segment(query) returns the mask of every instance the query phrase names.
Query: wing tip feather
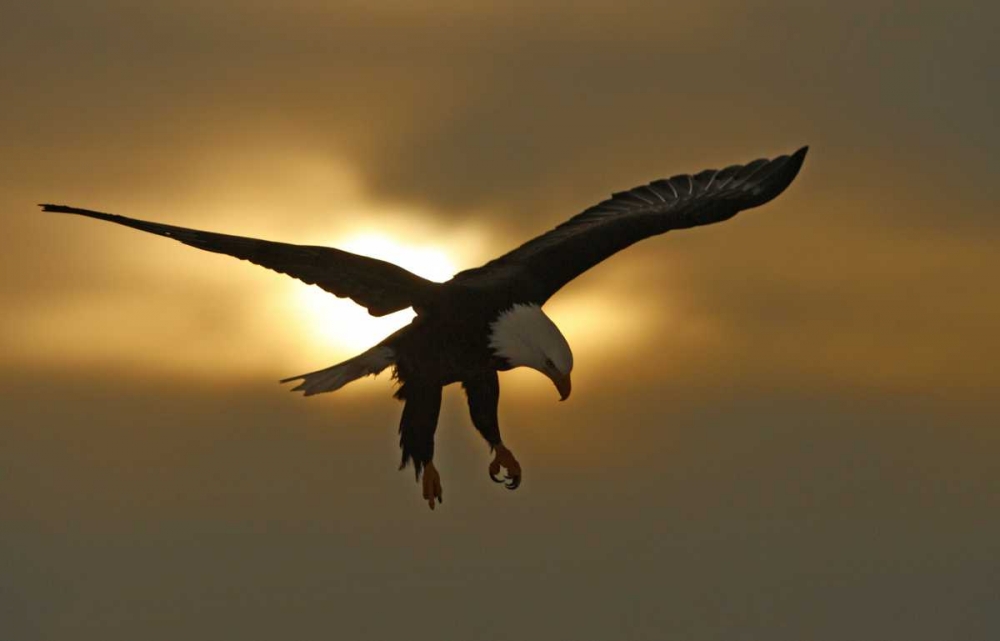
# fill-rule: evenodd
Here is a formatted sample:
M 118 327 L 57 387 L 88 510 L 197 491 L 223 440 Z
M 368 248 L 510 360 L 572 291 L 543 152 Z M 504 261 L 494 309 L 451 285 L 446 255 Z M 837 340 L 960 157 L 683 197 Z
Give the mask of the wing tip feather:
M 786 187 L 795 179 L 803 164 L 809 149 L 809 145 L 804 145 L 797 150 L 788 157 L 789 166 L 783 171 L 787 179 Z
M 791 175 L 790 180 L 794 178 L 803 164 L 806 156 L 809 150 L 809 145 L 804 145 L 787 157 L 792 164 L 791 167 Z
M 742 209 L 749 209 L 766 203 L 774 199 L 786 190 L 796 178 L 802 166 L 809 147 L 803 146 L 791 154 L 776 157 L 762 165 L 759 172 L 755 172 L 756 176 L 747 177 L 744 184 L 748 187 L 753 184 L 753 195 Z

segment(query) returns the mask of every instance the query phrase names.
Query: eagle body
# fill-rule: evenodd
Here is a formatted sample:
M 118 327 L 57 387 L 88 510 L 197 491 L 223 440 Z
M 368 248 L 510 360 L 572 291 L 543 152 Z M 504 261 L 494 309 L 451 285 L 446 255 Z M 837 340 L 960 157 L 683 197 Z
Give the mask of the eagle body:
M 557 385 L 568 385 L 571 357 L 568 345 L 558 330 L 538 306 L 513 302 L 509 296 L 488 291 L 478 292 L 459 283 L 443 285 L 434 299 L 421 309 L 411 323 L 379 343 L 387 362 L 391 361 L 399 386 L 394 396 L 411 409 L 405 411 L 400 426 L 401 468 L 412 462 L 418 477 L 426 463 L 432 459 L 435 432 L 442 388 L 453 383 L 461 383 L 468 400 L 473 424 L 493 449 L 502 444 L 496 414 L 499 392 L 498 372 L 521 366 L 531 366 L 548 374 L 545 362 L 532 363 L 529 355 L 519 355 L 517 349 L 522 343 L 517 334 L 531 332 L 534 323 L 550 326 L 550 334 L 538 333 L 548 339 L 547 352 L 560 353 L 565 362 L 563 374 L 553 372 L 552 376 Z M 298 387 L 308 395 L 328 391 L 330 386 L 319 376 L 315 381 L 306 374 Z
M 476 298 L 460 287 L 451 287 L 445 284 L 430 303 L 420 308 L 411 323 L 383 340 L 380 344 L 393 350 L 396 376 L 402 386 L 411 381 L 442 386 L 466 380 L 485 371 L 510 369 L 509 364 L 490 347 L 491 328 L 504 310 L 512 308 L 513 304 L 502 298 L 492 297 L 486 294 Z
M 433 463 L 434 441 L 443 387 L 459 382 L 466 392 L 471 420 L 496 455 L 489 466 L 490 477 L 514 490 L 521 484 L 521 467 L 501 438 L 497 412 L 499 400 L 499 372 L 518 367 L 530 367 L 550 378 L 564 400 L 569 396 L 573 356 L 565 337 L 541 309 L 549 298 L 578 275 L 638 241 L 667 232 L 725 221 L 742 211 L 765 204 L 785 190 L 799 172 L 808 149 L 804 147 L 792 154 L 662 179 L 616 194 L 505 254 L 477 268 L 462 271 L 443 284 L 429 281 L 391 263 L 327 247 L 297 245 L 196 230 L 63 205 L 41 205 L 44 211 L 82 215 L 160 235 L 203 250 L 230 255 L 291 276 L 362 305 L 375 317 L 412 307 L 417 312 L 412 322 L 361 354 L 326 369 L 285 379 L 307 396 L 334 391 L 354 380 L 392 368 L 399 385 L 394 396 L 404 402 L 400 423 L 401 469 L 412 463 L 431 509 L 442 500 L 440 476 Z M 497 477 L 506 468 L 506 478 Z

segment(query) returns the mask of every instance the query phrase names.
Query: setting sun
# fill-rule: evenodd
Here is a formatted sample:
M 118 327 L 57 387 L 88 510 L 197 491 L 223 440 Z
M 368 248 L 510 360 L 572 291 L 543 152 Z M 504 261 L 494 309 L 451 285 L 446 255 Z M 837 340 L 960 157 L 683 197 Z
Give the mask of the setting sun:
M 382 317 L 373 317 L 362 307 L 347 299 L 338 298 L 315 286 L 295 287 L 296 303 L 308 320 L 310 334 L 307 339 L 315 346 L 333 350 L 346 356 L 365 350 L 409 322 L 415 315 L 411 308 Z M 368 232 L 323 244 L 354 253 L 395 263 L 420 276 L 438 282 L 446 281 L 458 270 L 453 260 L 440 248 L 428 245 L 404 244 L 384 233 Z

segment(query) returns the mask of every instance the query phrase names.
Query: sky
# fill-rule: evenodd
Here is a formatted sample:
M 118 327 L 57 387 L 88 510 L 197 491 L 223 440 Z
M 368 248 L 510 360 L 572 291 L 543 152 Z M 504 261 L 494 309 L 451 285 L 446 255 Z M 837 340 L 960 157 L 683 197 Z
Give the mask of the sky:
M 994 32 L 1000 9 L 987 2 L 709 0 L 697 3 L 579 2 L 147 2 L 12 0 L 0 7 L 0 304 L 0 639 L 449 639 L 967 639 L 1000 637 L 1000 432 L 1000 284 L 998 85 Z M 472 429 L 459 388 L 447 388 L 436 444 L 446 503 L 430 513 L 410 470 L 398 472 L 398 405 L 389 375 L 354 383 L 336 394 L 302 399 L 276 380 L 348 359 L 407 321 L 406 314 L 373 320 L 355 305 L 259 267 L 98 221 L 40 213 L 35 203 L 56 202 L 201 229 L 372 253 L 437 280 L 487 261 L 616 192 L 659 178 L 792 152 L 804 143 L 812 147 L 801 174 L 779 199 L 725 223 L 645 240 L 573 281 L 545 307 L 575 350 L 574 394 L 563 404 L 544 376 L 519 370 L 502 375 L 501 428 L 526 474 L 518 492 L 505 492 L 487 479 L 488 447 Z

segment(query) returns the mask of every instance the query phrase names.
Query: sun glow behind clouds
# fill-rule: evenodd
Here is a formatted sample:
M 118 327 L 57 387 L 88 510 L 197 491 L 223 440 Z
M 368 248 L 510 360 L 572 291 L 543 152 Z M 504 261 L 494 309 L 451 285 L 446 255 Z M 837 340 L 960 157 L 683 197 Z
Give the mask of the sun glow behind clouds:
M 311 347 L 331 351 L 338 357 L 352 356 L 370 347 L 409 322 L 414 316 L 412 308 L 379 318 L 373 317 L 362 307 L 349 299 L 338 298 L 316 286 L 304 288 L 296 288 L 297 304 L 305 316 L 310 319 L 308 341 Z M 403 244 L 384 232 L 364 232 L 327 244 L 342 250 L 391 262 L 432 281 L 441 282 L 447 280 L 458 271 L 453 260 L 440 248 L 428 245 Z
M 291 307 L 295 315 L 302 318 L 305 331 L 300 342 L 310 358 L 309 367 L 322 367 L 361 353 L 411 321 L 415 314 L 411 308 L 380 318 L 369 315 L 366 309 L 348 299 L 339 298 L 317 287 L 297 284 L 291 288 Z M 647 306 L 634 300 L 622 301 L 607 292 L 604 286 L 600 292 L 574 292 L 565 294 L 546 306 L 546 310 L 568 338 L 581 363 L 596 357 L 604 360 L 630 347 L 645 334 L 649 321 L 658 315 Z M 369 230 L 315 243 L 391 262 L 434 282 L 445 282 L 462 269 L 485 262 L 480 235 L 475 233 L 446 234 L 447 238 L 422 233 L 408 225 L 404 224 L 389 231 Z

